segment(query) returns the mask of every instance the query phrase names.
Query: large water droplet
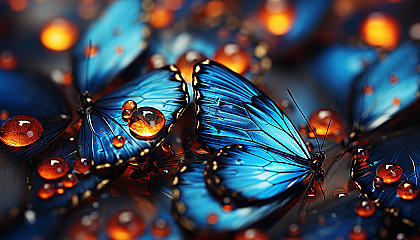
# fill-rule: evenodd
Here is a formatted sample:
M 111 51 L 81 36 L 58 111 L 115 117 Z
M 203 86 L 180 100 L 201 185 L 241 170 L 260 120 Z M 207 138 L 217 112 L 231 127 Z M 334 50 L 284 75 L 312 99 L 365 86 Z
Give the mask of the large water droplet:
M 45 179 L 57 179 L 64 176 L 67 172 L 69 169 L 67 162 L 62 158 L 60 157 L 49 157 L 51 158 L 44 159 L 38 166 L 38 172 L 41 177 Z
M 6 144 L 13 147 L 23 147 L 33 143 L 37 141 L 41 136 L 43 132 L 43 128 L 40 122 L 34 117 L 26 116 L 20 115 L 22 116 L 16 116 L 11 118 L 6 121 L 0 129 L 0 139 Z
M 157 136 L 161 132 L 165 125 L 165 118 L 162 112 L 154 108 L 150 107 L 142 107 L 135 110 L 131 115 L 128 121 L 129 129 L 134 133 L 137 138 L 142 139 L 151 139 Z

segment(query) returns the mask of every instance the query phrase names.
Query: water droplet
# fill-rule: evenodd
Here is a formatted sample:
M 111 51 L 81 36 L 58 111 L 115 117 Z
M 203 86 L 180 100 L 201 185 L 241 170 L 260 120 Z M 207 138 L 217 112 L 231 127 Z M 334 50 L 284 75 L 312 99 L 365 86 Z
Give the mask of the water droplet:
M 191 83 L 192 81 L 192 73 L 194 64 L 198 63 L 200 61 L 205 59 L 206 57 L 201 53 L 193 50 L 189 50 L 179 57 L 176 63 L 176 65 L 179 69 L 183 78 L 186 82 Z
M 145 224 L 142 218 L 135 212 L 131 210 L 122 210 L 111 215 L 108 220 L 106 226 L 106 232 L 109 237 L 113 239 L 132 239 L 140 237 L 143 233 L 145 229 Z
M 168 26 L 173 20 L 174 16 L 173 12 L 169 10 L 164 6 L 161 4 L 156 4 L 154 8 L 151 10 L 150 15 L 150 19 L 149 24 L 154 28 L 164 28 Z
M 127 100 L 122 106 L 122 111 L 127 110 L 134 111 L 137 107 L 137 105 L 135 101 L 131 100 Z
M 365 85 L 363 88 L 363 92 L 365 96 L 370 96 L 372 95 L 374 90 L 372 86 L 370 85 Z
M 126 109 L 122 111 L 122 116 L 123 120 L 128 121 L 128 120 L 131 116 L 132 112 L 131 110 Z
M 80 157 L 76 159 L 73 162 L 72 166 L 75 171 L 80 174 L 82 174 L 90 170 L 90 169 L 92 165 L 92 161 L 91 161 L 86 158 Z
M 84 215 L 81 217 L 75 220 L 70 227 L 69 231 L 69 235 L 71 239 L 77 239 L 96 240 L 100 226 L 100 220 L 97 213 L 96 212 L 92 212 L 92 213 Z
M 360 161 L 364 161 L 369 158 L 369 154 L 367 149 L 362 148 L 358 148 L 353 151 L 353 160 Z
M 57 18 L 52 20 L 45 25 L 41 31 L 40 37 L 42 44 L 46 47 L 51 50 L 58 51 L 62 51 L 67 50 L 74 45 L 78 38 L 79 33 L 77 27 L 74 23 L 67 19 L 63 18 Z
M 324 225 L 325 223 L 325 217 L 322 215 L 318 215 L 317 217 L 317 221 L 318 225 Z
M 78 180 L 77 176 L 71 173 L 68 173 L 63 177 L 62 182 L 63 186 L 67 188 L 71 188 L 75 186 L 78 182 Z
M 65 192 L 64 186 L 62 182 L 59 182 L 56 187 L 55 189 L 56 193 L 61 195 L 62 194 Z
M 383 186 L 384 182 L 382 177 L 375 177 L 375 180 L 374 178 L 373 183 L 374 187 L 379 188 L 381 188 Z
M 210 213 L 207 217 L 207 221 L 210 225 L 214 225 L 218 223 L 219 219 L 218 215 L 214 213 Z
M 267 240 L 269 239 L 265 232 L 263 230 L 256 228 L 249 228 L 239 232 L 234 236 L 233 240 Z
M 38 172 L 41 177 L 45 179 L 57 179 L 64 176 L 67 172 L 69 169 L 67 162 L 62 158 L 60 157 L 49 157 L 51 158 L 44 159 L 38 166 Z
M 409 181 L 404 181 L 400 183 L 397 190 L 397 193 L 402 199 L 409 200 L 416 198 L 419 192 L 419 189 L 413 182 Z
M 7 120 L 9 118 L 9 114 L 7 110 L 4 109 L 0 111 L 0 120 Z
M 128 125 L 130 130 L 135 134 L 137 138 L 142 139 L 151 139 L 157 136 L 161 132 L 165 125 L 165 118 L 162 112 L 154 108 L 150 107 L 142 107 L 135 110 L 131 115 L 128 121 Z
M 307 124 L 306 123 L 303 123 L 299 124 L 299 132 L 302 134 L 300 135 L 305 135 L 309 133 L 309 128 Z
M 340 120 L 336 114 L 332 117 L 331 124 L 330 121 L 333 112 L 327 109 L 320 109 L 311 114 L 308 120 L 311 127 L 313 128 L 317 135 L 325 135 L 327 132 L 327 135 L 332 135 L 340 133 L 342 129 L 341 121 Z M 329 124 L 329 129 L 328 127 Z M 327 131 L 328 128 L 328 133 Z
M 363 217 L 367 217 L 372 216 L 375 212 L 375 206 L 371 201 L 367 199 L 363 199 L 358 202 L 355 207 L 355 211 L 359 216 Z
M 391 161 L 387 162 L 385 162 L 379 165 L 376 170 L 376 174 L 377 176 L 382 178 L 385 184 L 386 183 L 391 183 L 395 182 L 400 179 L 400 178 L 402 175 L 402 170 L 400 166 L 396 163 Z
M 120 45 L 116 46 L 115 50 L 116 54 L 120 55 L 124 52 L 124 48 Z
M 399 106 L 401 103 L 401 102 L 400 98 L 396 97 L 395 96 L 392 100 L 392 104 L 395 106 Z
M 394 18 L 389 15 L 378 12 L 374 12 L 369 14 L 366 19 L 362 22 L 360 30 L 360 34 L 363 40 L 369 45 L 382 47 L 388 50 L 392 50 L 398 45 L 400 34 L 400 27 L 398 23 Z
M 39 198 L 43 199 L 47 199 L 52 197 L 55 193 L 55 189 L 53 185 L 49 183 L 43 183 L 38 190 L 37 194 Z
M 293 237 L 295 237 L 299 235 L 301 230 L 300 231 L 300 227 L 295 223 L 291 223 L 289 226 L 288 230 L 288 234 Z
M 349 233 L 349 239 L 352 240 L 362 240 L 367 239 L 367 233 L 365 229 L 360 225 L 357 224 L 353 226 Z
M 224 197 L 222 201 L 222 207 L 223 211 L 227 212 L 231 212 L 235 207 L 234 203 L 230 197 Z
M 240 74 L 245 73 L 248 68 L 249 67 L 251 58 L 249 53 L 244 49 L 237 44 L 233 43 L 229 43 L 223 45 L 218 48 L 214 56 L 214 60 L 226 66 L 232 70 Z
M 310 187 L 307 192 L 306 195 L 306 196 L 311 198 L 316 197 L 316 193 L 317 191 L 315 187 Z
M 118 135 L 114 137 L 112 141 L 113 145 L 115 148 L 119 148 L 123 147 L 125 143 L 125 139 L 124 136 L 120 135 Z
M 169 142 L 164 142 L 162 145 L 162 150 L 166 152 L 171 152 L 173 148 L 172 144 Z
M 18 60 L 14 54 L 10 51 L 2 51 L 0 55 L 0 68 L 4 70 L 12 70 L 16 68 L 18 64 Z
M 262 8 L 259 12 L 259 20 L 262 26 L 270 33 L 278 36 L 283 35 L 289 32 L 293 25 L 295 18 L 295 12 L 293 7 L 290 1 L 266 1 Z
M 40 122 L 36 118 L 28 116 L 24 116 L 16 116 L 11 118 L 6 121 L 0 129 L 0 139 L 6 144 L 13 147 L 23 147 L 33 143 L 37 141 L 41 136 L 43 132 L 43 128 Z
M 85 47 L 84 51 L 84 55 L 87 57 L 92 58 L 96 57 L 99 51 L 99 50 L 98 46 L 94 45 L 89 45 Z
M 398 83 L 399 79 L 398 76 L 394 75 L 391 75 L 389 80 L 392 85 L 393 83 L 393 85 Z
M 171 230 L 170 226 L 166 220 L 162 219 L 156 219 L 158 220 L 154 221 L 151 231 L 154 238 L 160 239 L 165 238 L 169 236 L 171 232 Z

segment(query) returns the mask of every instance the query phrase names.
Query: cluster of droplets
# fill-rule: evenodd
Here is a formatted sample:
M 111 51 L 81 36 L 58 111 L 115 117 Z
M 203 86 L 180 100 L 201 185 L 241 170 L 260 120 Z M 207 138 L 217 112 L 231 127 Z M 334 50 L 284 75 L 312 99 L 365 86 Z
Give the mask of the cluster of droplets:
M 150 107 L 143 107 L 137 108 L 136 102 L 132 100 L 127 100 L 122 107 L 122 118 L 128 122 L 128 126 L 131 132 L 136 138 L 141 139 L 150 139 L 154 138 L 160 134 L 163 129 L 165 125 L 165 118 L 162 112 L 154 108 Z M 113 145 L 118 148 L 124 147 L 125 142 L 125 138 L 120 135 L 114 137 L 113 141 Z
M 402 175 L 403 175 L 403 171 L 399 164 L 395 162 L 391 161 L 381 163 L 376 170 L 376 175 L 372 183 L 375 188 L 378 189 L 382 188 L 385 184 L 393 184 L 400 181 L 396 192 L 399 197 L 406 200 L 410 200 L 416 198 L 419 192 L 418 186 L 414 183 L 410 181 L 404 181 L 400 180 Z M 353 153 L 353 159 L 362 163 L 368 164 L 365 161 L 369 158 L 369 154 L 367 149 L 361 148 L 356 148 Z
M 29 116 L 20 115 L 20 116 L 11 117 L 4 123 L 0 129 L 0 138 L 2 142 L 9 146 L 14 147 L 24 147 L 29 145 L 35 142 L 41 138 L 43 131 L 43 127 L 39 120 L 33 117 Z M 1 118 L 7 119 L 8 115 L 7 111 L 3 110 Z
M 366 96 L 371 96 L 374 92 L 375 90 L 373 86 L 369 84 L 365 84 L 367 85 L 363 86 L 363 94 Z M 399 81 L 399 77 L 396 75 L 390 75 L 389 78 L 389 84 L 394 85 L 398 83 Z M 393 106 L 398 106 L 401 104 L 401 100 L 399 97 L 395 96 L 390 100 Z
M 63 194 L 66 190 L 75 187 L 78 183 L 78 179 L 77 174 L 86 174 L 90 169 L 92 165 L 92 161 L 85 158 L 78 158 L 74 160 L 72 166 L 75 173 L 69 172 L 69 167 L 67 161 L 60 157 L 50 157 L 45 159 L 39 164 L 37 169 L 39 176 L 45 180 L 38 189 L 37 194 L 39 198 L 44 199 L 48 199 L 52 197 L 56 194 Z

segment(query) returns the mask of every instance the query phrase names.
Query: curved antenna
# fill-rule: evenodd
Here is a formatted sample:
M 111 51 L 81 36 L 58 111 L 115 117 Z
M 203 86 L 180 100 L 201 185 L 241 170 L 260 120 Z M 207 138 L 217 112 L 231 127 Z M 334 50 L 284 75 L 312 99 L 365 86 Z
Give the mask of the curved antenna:
M 333 117 L 335 113 L 338 102 L 338 99 L 336 99 L 336 100 L 333 112 L 329 121 L 328 126 L 326 130 L 326 132 L 323 139 L 322 144 L 320 149 L 322 149 L 325 142 L 326 137 L 328 133 L 329 128 L 332 121 Z
M 318 147 L 320 151 L 321 149 L 319 147 L 320 145 L 318 140 L 317 135 L 309 123 L 309 122 L 305 116 L 295 100 L 292 95 L 292 94 L 288 88 L 287 91 L 289 94 L 292 100 L 303 117 L 308 125 L 310 129 L 314 135 L 315 139 L 318 144 Z

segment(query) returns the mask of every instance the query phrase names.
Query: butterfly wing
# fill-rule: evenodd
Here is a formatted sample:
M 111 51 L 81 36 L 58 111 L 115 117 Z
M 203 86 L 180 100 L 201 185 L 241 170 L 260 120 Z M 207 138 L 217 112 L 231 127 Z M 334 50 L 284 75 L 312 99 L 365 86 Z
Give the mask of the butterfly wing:
M 353 127 L 366 132 L 374 130 L 411 105 L 418 99 L 419 83 L 420 74 L 418 71 L 418 66 L 420 62 L 420 47 L 415 43 L 405 43 L 369 69 L 355 82 L 352 99 L 352 110 L 350 114 L 350 123 L 353 123 Z
M 74 52 L 74 73 L 77 89 L 81 92 L 88 91 L 93 95 L 107 85 L 111 81 L 137 57 L 146 47 L 146 39 L 150 33 L 147 24 L 142 20 L 144 12 L 142 5 L 143 1 L 133 0 L 121 0 L 112 2 L 104 14 L 96 21 L 90 27 L 75 47 Z M 89 55 L 89 60 L 86 59 Z
M 410 181 L 418 186 L 420 179 L 420 163 L 418 159 L 420 159 L 420 147 L 419 129 L 415 129 L 392 138 L 374 144 L 368 148 L 369 158 L 365 161 L 358 161 L 354 160 L 351 169 L 351 176 L 353 180 L 363 193 L 369 198 L 376 202 L 382 208 L 392 212 L 396 215 L 409 221 L 413 222 L 418 226 L 420 223 L 420 217 L 417 212 L 420 211 L 420 198 L 418 197 L 411 200 L 403 200 L 397 193 L 398 185 L 403 181 Z M 375 187 L 373 181 L 376 176 L 376 170 L 380 164 L 391 161 L 397 163 L 401 168 L 403 172 L 401 179 L 394 183 L 384 183 L 383 187 Z
M 127 160 L 132 157 L 142 156 L 151 150 L 162 142 L 177 120 L 182 114 L 188 103 L 188 94 L 186 84 L 180 75 L 179 71 L 173 66 L 167 66 L 140 77 L 130 82 L 95 101 L 92 111 L 86 113 L 82 122 L 79 133 L 78 140 L 80 156 L 92 159 L 94 159 L 96 167 L 114 163 L 121 160 Z M 122 105 L 128 100 L 136 101 L 137 107 L 153 107 L 162 113 L 165 118 L 165 123 L 161 133 L 152 139 L 144 140 L 137 138 L 131 133 L 127 123 L 122 117 Z M 125 145 L 119 148 L 115 147 L 112 142 L 114 137 L 119 135 L 125 138 Z
M 222 200 L 218 200 L 207 188 L 203 174 L 206 165 L 199 163 L 190 163 L 183 167 L 173 181 L 173 196 L 174 194 L 173 210 L 175 217 L 181 226 L 190 231 L 209 232 L 216 232 L 236 230 L 247 226 L 260 220 L 274 211 L 284 206 L 292 199 L 296 196 L 296 191 L 270 202 L 261 205 L 257 204 L 252 206 L 237 207 L 234 202 L 223 206 Z
M 12 147 L 0 142 L 0 156 L 1 160 L 0 165 L 4 168 L 16 165 L 20 165 L 37 151 L 49 143 L 63 132 L 71 122 L 71 113 L 58 91 L 52 84 L 41 79 L 37 79 L 31 76 L 22 75 L 12 72 L 0 71 L 0 81 L 2 86 L 0 89 L 0 108 L 6 116 L 0 120 L 0 124 L 4 124 L 8 117 L 12 117 L 22 115 L 33 117 L 40 121 L 43 131 L 40 139 L 27 146 L 21 147 Z
M 221 196 L 235 196 L 235 199 L 258 200 L 262 200 L 271 198 L 299 183 L 309 176 L 311 172 L 311 168 L 306 165 L 304 160 L 295 158 L 277 151 L 253 146 L 233 145 L 218 151 L 215 158 L 209 161 L 205 172 L 206 178 L 211 181 L 210 187 Z

